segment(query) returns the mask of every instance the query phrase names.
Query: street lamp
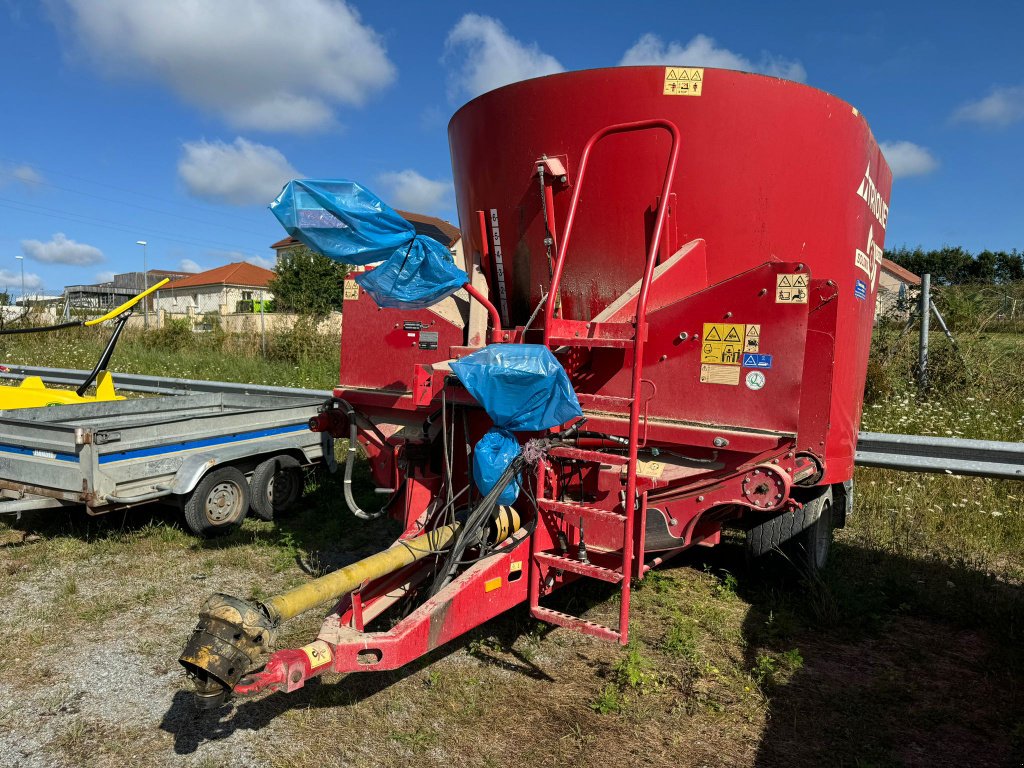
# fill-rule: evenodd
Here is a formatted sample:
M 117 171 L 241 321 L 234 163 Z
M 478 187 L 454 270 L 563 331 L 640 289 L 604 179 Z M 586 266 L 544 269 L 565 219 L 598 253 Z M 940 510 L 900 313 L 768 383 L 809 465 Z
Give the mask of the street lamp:
M 18 254 L 15 258 L 21 262 L 21 273 L 22 295 L 22 307 L 24 308 L 26 305 L 25 275 L 24 270 L 24 256 Z
M 147 255 L 147 241 L 143 240 L 139 240 L 135 243 L 142 246 L 144 254 L 143 258 L 144 264 L 144 290 L 148 290 L 148 278 Z M 148 329 L 148 308 L 149 300 L 147 296 L 144 302 L 144 328 Z

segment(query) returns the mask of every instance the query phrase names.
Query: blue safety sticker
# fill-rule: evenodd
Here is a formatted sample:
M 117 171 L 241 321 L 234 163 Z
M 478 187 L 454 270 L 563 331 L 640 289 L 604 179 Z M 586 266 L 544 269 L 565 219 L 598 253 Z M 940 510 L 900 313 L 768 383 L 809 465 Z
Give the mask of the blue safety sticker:
M 765 354 L 743 353 L 742 366 L 747 368 L 772 369 L 773 356 L 769 354 Z
M 855 288 L 854 292 L 856 297 L 861 300 L 865 300 L 867 296 L 867 284 L 862 280 L 857 279 L 855 283 Z

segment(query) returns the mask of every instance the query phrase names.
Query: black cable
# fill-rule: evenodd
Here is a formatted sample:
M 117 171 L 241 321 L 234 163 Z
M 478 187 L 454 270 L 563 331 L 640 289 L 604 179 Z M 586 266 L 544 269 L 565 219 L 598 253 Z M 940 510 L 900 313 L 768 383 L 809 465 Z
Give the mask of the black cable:
M 83 321 L 72 321 L 70 322 L 47 326 L 24 328 L 6 329 L 0 330 L 0 335 L 10 335 L 30 333 L 46 332 L 75 327 L 79 327 L 85 324 Z

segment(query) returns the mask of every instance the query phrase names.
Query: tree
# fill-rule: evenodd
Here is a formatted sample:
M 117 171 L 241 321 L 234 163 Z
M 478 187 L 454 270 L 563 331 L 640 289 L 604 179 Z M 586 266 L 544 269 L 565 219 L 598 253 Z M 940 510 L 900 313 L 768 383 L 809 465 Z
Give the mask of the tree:
M 312 251 L 303 245 L 288 250 L 280 257 L 274 268 L 275 277 L 269 282 L 268 289 L 273 292 L 276 310 L 323 316 L 332 311 L 341 311 L 343 302 L 344 281 L 349 271 L 349 267 Z

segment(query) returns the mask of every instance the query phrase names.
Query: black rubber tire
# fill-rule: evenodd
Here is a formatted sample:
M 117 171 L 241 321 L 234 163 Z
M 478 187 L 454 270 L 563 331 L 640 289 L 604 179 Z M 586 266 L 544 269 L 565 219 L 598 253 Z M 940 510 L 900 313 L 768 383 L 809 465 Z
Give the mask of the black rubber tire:
M 304 481 L 303 471 L 299 462 L 293 457 L 286 455 L 279 455 L 260 463 L 254 471 L 250 481 L 250 502 L 252 513 L 261 520 L 270 521 L 277 515 L 287 512 L 302 496 Z
M 249 487 L 244 474 L 239 469 L 232 467 L 222 467 L 213 470 L 204 476 L 189 495 L 184 506 L 184 512 L 186 523 L 195 534 L 206 537 L 227 533 L 241 525 L 248 511 L 249 505 Z
M 829 493 L 822 497 L 820 514 L 814 522 L 782 546 L 783 551 L 802 573 L 809 575 L 817 574 L 826 567 L 830 553 L 833 538 L 835 515 L 832 497 Z
M 780 548 L 799 567 L 813 571 L 821 570 L 827 560 L 830 549 L 833 528 L 832 497 L 831 487 L 826 487 L 817 490 L 812 497 L 801 499 L 804 508 L 793 513 L 783 512 L 748 529 L 746 536 L 747 555 L 751 557 L 758 557 Z

